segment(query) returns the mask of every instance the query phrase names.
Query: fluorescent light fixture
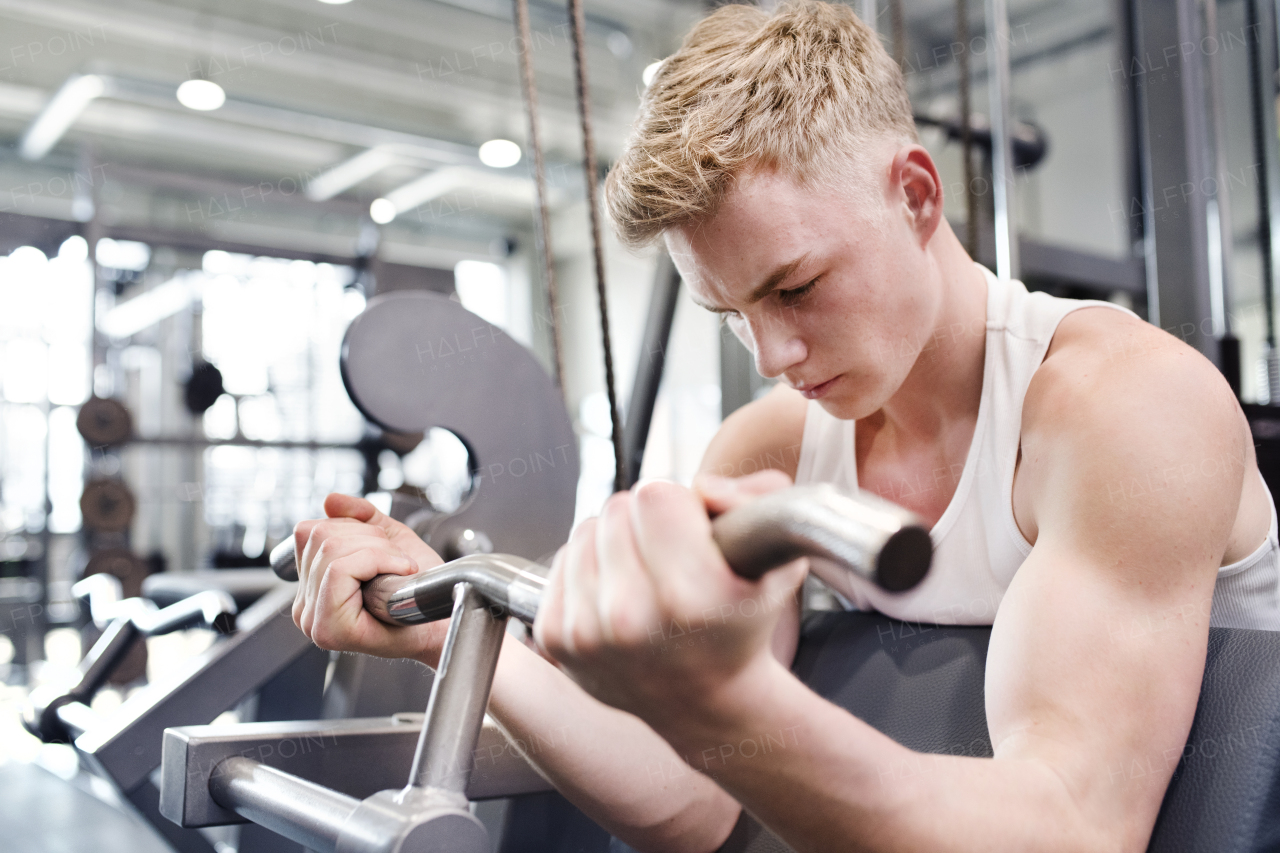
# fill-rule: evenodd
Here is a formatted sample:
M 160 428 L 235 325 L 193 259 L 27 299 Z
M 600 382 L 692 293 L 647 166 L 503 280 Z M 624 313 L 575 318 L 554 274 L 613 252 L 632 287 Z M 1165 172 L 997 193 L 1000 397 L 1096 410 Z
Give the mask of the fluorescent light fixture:
M 186 308 L 199 293 L 199 286 L 185 278 L 175 278 L 110 309 L 98 322 L 98 328 L 111 338 L 127 338 Z
M 330 5 L 343 5 L 348 3 L 353 0 L 320 0 L 320 2 Z
M 373 201 L 370 206 L 370 216 L 373 221 L 378 224 L 387 224 L 394 220 L 398 214 L 395 204 L 386 198 L 378 198 Z
M 135 241 L 100 238 L 96 244 L 95 259 L 100 266 L 107 268 L 140 272 L 146 269 L 150 260 L 151 250 L 147 244 Z
M 308 198 L 314 201 L 325 201 L 369 178 L 396 162 L 403 159 L 388 146 L 376 146 L 360 153 L 349 159 L 336 165 L 310 181 L 307 186 L 305 192 Z
M 656 76 L 662 64 L 662 59 L 649 64 L 643 69 L 642 76 L 642 81 L 645 87 L 648 87 Z
M 385 224 L 404 213 L 453 192 L 465 193 L 466 197 L 458 200 L 458 204 L 475 205 L 484 200 L 491 200 L 518 206 L 532 205 L 534 198 L 532 182 L 527 179 L 500 175 L 473 168 L 454 166 L 430 172 L 390 192 L 373 202 L 370 208 L 370 217 L 380 224 Z
M 216 83 L 208 80 L 192 79 L 184 82 L 178 86 L 176 94 L 178 101 L 187 108 L 199 111 L 210 111 L 218 109 L 225 103 L 226 97 L 224 90 Z
M 68 78 L 54 95 L 24 134 L 19 144 L 20 155 L 26 160 L 39 160 L 51 150 L 80 115 L 90 102 L 103 95 L 106 89 L 106 81 L 101 76 L 92 74 L 82 75 L 77 74 Z
M 515 165 L 521 159 L 522 153 L 520 147 L 513 141 L 502 139 L 494 139 L 486 142 L 480 146 L 478 154 L 481 161 L 484 165 L 496 168 L 505 168 Z

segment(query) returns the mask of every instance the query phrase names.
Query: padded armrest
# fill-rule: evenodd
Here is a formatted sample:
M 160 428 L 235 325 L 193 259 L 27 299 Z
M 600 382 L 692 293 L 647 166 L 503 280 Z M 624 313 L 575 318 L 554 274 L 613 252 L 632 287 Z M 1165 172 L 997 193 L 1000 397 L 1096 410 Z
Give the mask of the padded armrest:
M 1147 853 L 1260 853 L 1280 850 L 1280 632 L 1211 628 L 1202 692 L 1186 748 L 1166 760 L 1178 759 Z M 921 752 L 990 757 L 983 692 L 990 627 L 955 627 L 901 622 L 871 612 L 818 613 L 805 622 L 793 670 L 814 690 L 910 748 Z M 633 852 L 598 828 L 557 794 L 513 801 L 514 825 L 526 830 L 504 840 L 502 853 Z M 791 849 L 745 813 L 719 853 L 788 853 Z M 909 763 L 879 769 L 886 782 L 907 777 L 920 769 Z M 1145 768 L 1116 766 L 1098 771 L 1136 775 Z
M 1280 849 L 1280 632 L 1211 628 L 1204 681 L 1192 729 L 1162 806 L 1147 853 L 1258 853 Z M 908 747 L 923 752 L 981 756 L 992 755 L 986 724 L 983 690 L 989 627 L 941 627 L 900 622 L 877 614 L 844 612 L 818 614 L 805 624 L 793 671 L 819 693 Z M 721 853 L 780 853 L 791 850 L 745 813 Z M 902 767 L 880 768 L 887 781 L 914 772 L 906 762 Z M 1140 774 L 1144 768 L 1116 766 L 1099 772 Z

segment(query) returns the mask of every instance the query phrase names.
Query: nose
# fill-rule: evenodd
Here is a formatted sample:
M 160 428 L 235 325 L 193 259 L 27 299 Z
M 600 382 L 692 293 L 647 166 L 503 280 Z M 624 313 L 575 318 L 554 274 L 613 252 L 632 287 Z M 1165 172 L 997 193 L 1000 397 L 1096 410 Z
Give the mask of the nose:
M 807 346 L 795 330 L 775 317 L 766 315 L 756 318 L 750 318 L 740 325 L 745 326 L 746 340 L 740 332 L 739 336 L 754 354 L 756 370 L 762 377 L 775 378 L 803 362 L 807 357 Z

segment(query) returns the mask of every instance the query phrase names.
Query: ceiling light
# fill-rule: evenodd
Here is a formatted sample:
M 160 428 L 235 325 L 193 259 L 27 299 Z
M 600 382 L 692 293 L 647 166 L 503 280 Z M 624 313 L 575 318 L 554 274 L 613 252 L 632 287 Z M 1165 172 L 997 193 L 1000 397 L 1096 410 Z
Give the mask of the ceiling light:
M 660 69 L 663 60 L 659 60 L 651 63 L 644 68 L 642 74 L 642 82 L 647 87 L 650 85 Z
M 370 218 L 377 224 L 385 224 L 389 223 L 395 219 L 398 212 L 394 203 L 386 198 L 378 198 L 371 203 L 369 211 Z
M 479 149 L 479 158 L 484 165 L 496 168 L 505 168 L 515 165 L 521 158 L 521 149 L 516 143 L 503 139 L 493 139 L 481 145 Z
M 97 328 L 111 338 L 127 338 L 188 307 L 200 294 L 199 286 L 194 281 L 184 277 L 176 277 L 134 298 L 113 307 L 98 320 Z
M 218 109 L 225 103 L 226 97 L 224 90 L 215 82 L 199 79 L 193 79 L 183 82 L 177 89 L 177 98 L 182 105 L 193 110 L 204 111 L 209 111 Z
M 351 0 L 320 0 L 320 2 L 331 5 L 342 5 L 351 2 Z
M 399 159 L 389 146 L 383 145 L 368 149 L 343 162 L 336 165 L 309 181 L 306 190 L 307 198 L 316 201 L 325 201 L 334 197 L 397 162 Z
M 48 102 L 24 135 L 19 145 L 19 152 L 25 160 L 39 160 L 53 148 L 90 102 L 105 93 L 106 81 L 101 76 L 89 74 L 70 76 Z

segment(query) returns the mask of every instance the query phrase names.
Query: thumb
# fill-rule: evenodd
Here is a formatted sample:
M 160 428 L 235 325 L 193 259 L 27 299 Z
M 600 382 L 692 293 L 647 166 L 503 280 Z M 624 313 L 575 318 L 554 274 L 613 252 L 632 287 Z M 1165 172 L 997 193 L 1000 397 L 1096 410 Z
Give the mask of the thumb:
M 362 522 L 381 526 L 380 522 L 389 518 L 369 501 L 360 497 L 335 492 L 328 495 L 325 500 L 323 506 L 326 516 L 330 518 L 348 518 Z
M 694 478 L 693 489 L 702 499 L 709 514 L 714 516 L 746 503 L 760 496 L 792 485 L 791 478 L 784 473 L 775 469 L 766 469 L 738 478 L 730 478 L 708 473 L 699 474 Z

